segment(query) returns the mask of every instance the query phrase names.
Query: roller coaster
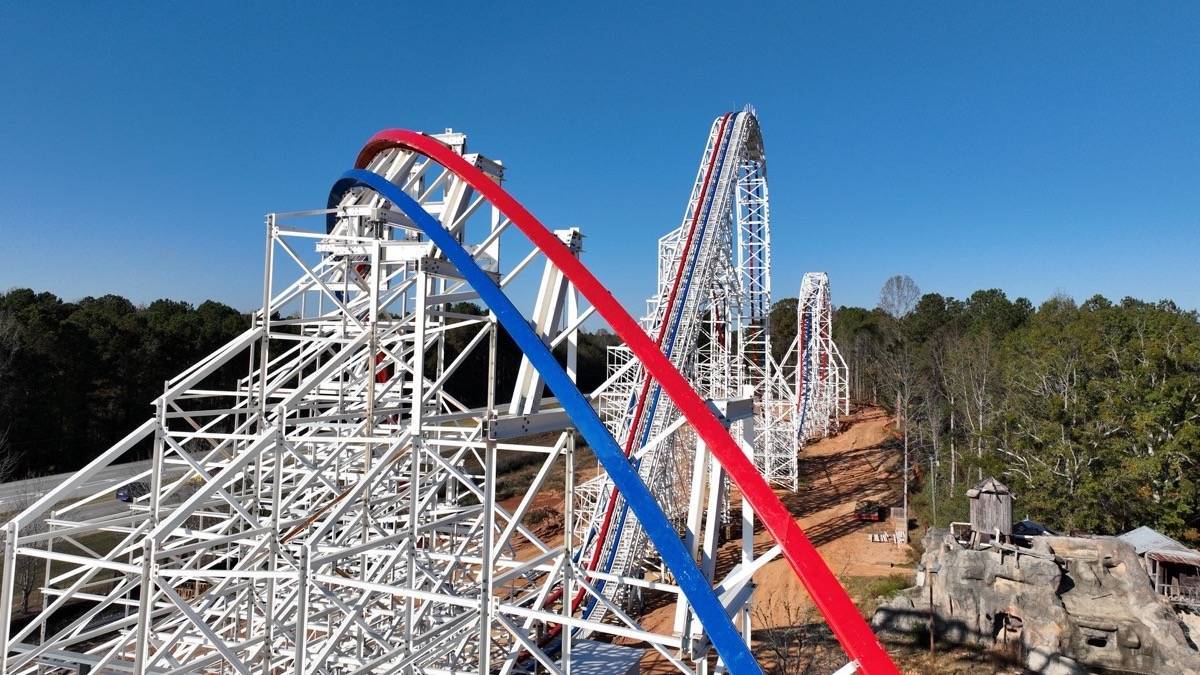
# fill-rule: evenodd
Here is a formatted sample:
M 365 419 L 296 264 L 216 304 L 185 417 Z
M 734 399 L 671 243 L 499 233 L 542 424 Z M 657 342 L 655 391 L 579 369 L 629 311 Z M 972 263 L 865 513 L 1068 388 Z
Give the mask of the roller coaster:
M 755 572 L 782 554 L 848 654 L 843 673 L 895 674 L 896 669 L 846 593 L 773 491 L 797 487 L 797 455 L 804 442 L 830 433 L 845 410 L 845 367 L 832 341 L 827 276 L 805 276 L 795 340 L 778 361 L 771 347 L 770 222 L 765 151 L 756 115 L 749 109 L 719 116 L 712 125 L 681 224 L 658 242 L 658 282 L 643 319 L 635 321 L 584 265 L 580 229 L 549 230 L 502 187 L 506 166 L 468 149 L 465 134 L 387 130 L 373 136 L 331 190 L 324 208 L 266 216 L 262 306 L 247 331 L 166 383 L 153 417 L 4 525 L 3 578 L 0 587 L 0 675 L 37 672 L 224 673 L 582 673 L 633 667 L 649 652 L 683 673 L 762 672 L 752 650 L 751 613 Z M 609 351 L 607 381 L 586 395 L 575 385 L 580 331 L 588 320 L 603 320 L 623 342 Z M 147 493 L 115 512 L 107 489 L 74 497 L 101 469 L 148 452 Z M 13 605 L 20 570 L 38 569 L 40 611 L 14 622 Z M 519 347 L 522 360 L 511 390 L 500 390 L 497 368 L 501 330 Z M 652 631 L 637 616 L 647 598 L 675 605 L 673 625 Z M 534 467 L 516 498 L 497 495 L 504 465 Z M 717 564 L 722 530 L 740 532 L 742 546 L 733 567 Z M 511 298 L 522 285 L 535 290 L 532 312 L 522 313 Z M 757 523 L 775 539 L 766 552 L 753 547 Z M 448 384 L 464 377 L 477 384 L 471 401 Z
M 840 416 L 849 414 L 848 368 L 832 336 L 832 308 L 828 275 L 820 272 L 809 272 L 803 276 L 797 307 L 797 337 L 792 346 L 796 361 L 793 369 L 795 374 L 796 407 L 799 417 L 796 427 L 800 438 L 805 439 L 829 436 Z M 783 357 L 784 364 L 788 364 L 791 351 Z

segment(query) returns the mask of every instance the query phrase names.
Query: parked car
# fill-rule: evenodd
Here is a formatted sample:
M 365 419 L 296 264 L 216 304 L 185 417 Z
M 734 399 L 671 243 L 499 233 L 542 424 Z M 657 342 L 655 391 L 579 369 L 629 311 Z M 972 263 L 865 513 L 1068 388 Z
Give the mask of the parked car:
M 863 500 L 858 502 L 854 513 L 855 519 L 861 521 L 880 522 L 886 519 L 886 508 L 872 500 Z
M 136 481 L 127 484 L 117 489 L 114 497 L 119 501 L 127 503 L 132 503 L 139 497 L 146 495 L 149 491 L 149 486 L 146 482 L 140 481 Z

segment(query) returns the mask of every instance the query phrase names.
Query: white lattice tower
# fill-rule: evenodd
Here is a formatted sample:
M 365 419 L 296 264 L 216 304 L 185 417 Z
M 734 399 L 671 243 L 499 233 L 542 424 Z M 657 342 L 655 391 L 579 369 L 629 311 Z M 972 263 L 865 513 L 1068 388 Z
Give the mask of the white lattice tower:
M 736 365 L 739 389 L 751 391 L 756 403 L 756 429 L 755 458 L 758 468 L 771 483 L 797 489 L 797 444 L 794 432 L 792 392 L 773 356 L 770 320 L 771 302 L 771 241 L 770 212 L 765 155 L 760 134 L 750 136 L 739 169 L 737 189 L 737 267 L 740 290 L 738 356 L 731 361 Z
M 849 405 L 847 367 L 832 337 L 832 319 L 833 313 L 827 273 L 811 272 L 803 276 L 797 307 L 797 336 L 795 344 L 796 359 L 795 374 L 796 408 L 799 413 L 796 430 L 802 441 L 828 436 L 831 432 L 836 430 L 839 416 L 847 414 Z
M 765 155 L 757 120 L 751 109 L 713 121 L 681 225 L 659 240 L 657 293 L 650 298 L 643 324 L 651 336 L 662 336 L 662 349 L 703 395 L 715 399 L 750 397 L 754 402 L 753 457 L 771 481 L 795 488 L 796 447 L 790 386 L 777 377 L 770 346 L 770 227 Z M 634 424 L 639 392 L 631 388 L 629 396 L 605 398 L 603 409 L 618 439 L 636 438 L 633 455 L 639 462 L 639 471 L 671 515 L 681 520 L 726 519 L 723 498 L 716 506 L 705 505 L 697 491 L 703 488 L 694 476 L 695 447 L 687 432 L 671 433 L 681 421 L 678 411 L 652 388 L 646 392 L 652 410 Z M 645 537 L 632 519 L 618 522 L 616 527 L 602 528 L 612 491 L 601 475 L 589 489 L 601 496 L 590 512 L 582 510 L 579 530 L 593 553 L 600 546 L 607 571 L 622 574 L 652 573 L 654 560 L 646 555 Z M 589 616 L 596 622 L 605 616 L 599 609 Z M 691 486 L 681 484 L 680 478 L 693 475 Z M 677 631 L 687 621 L 677 616 Z M 637 371 L 631 382 L 640 382 L 642 375 Z M 595 533 L 608 532 L 602 541 Z
M 606 498 L 601 488 L 575 489 L 575 435 L 563 410 L 545 396 L 540 376 L 523 363 L 514 390 L 500 391 L 497 373 L 497 317 L 460 305 L 480 298 L 439 250 L 426 241 L 406 214 L 373 193 L 357 190 L 330 209 L 268 216 L 262 307 L 246 332 L 166 383 L 152 418 L 4 526 L 4 573 L 0 590 L 0 675 L 87 668 L 95 672 L 514 673 L 572 660 L 573 630 L 548 641 L 562 624 L 643 641 L 684 673 L 707 661 L 711 650 L 697 622 L 682 631 L 651 632 L 609 600 L 651 583 L 623 572 L 591 572 L 583 567 L 584 542 L 569 535 L 559 544 L 538 528 L 547 511 L 571 524 L 577 507 Z M 504 289 L 516 288 L 540 256 L 491 205 L 458 176 L 420 154 L 393 148 L 374 156 L 367 168 L 397 185 L 444 225 Z M 573 372 L 577 331 L 593 310 L 579 307 L 575 289 L 547 262 L 539 281 L 526 284 L 534 298 L 529 320 L 551 348 L 562 346 Z M 105 469 L 145 449 L 151 465 L 129 479 L 148 482 L 148 492 L 129 507 L 111 507 L 110 486 L 87 489 Z M 10 624 L 16 567 L 29 562 L 44 567 L 39 614 L 21 627 Z M 627 400 L 636 385 L 636 362 L 625 358 L 592 400 Z M 500 463 L 518 458 L 537 469 L 511 500 L 499 499 Z M 499 182 L 503 166 L 466 150 L 466 136 L 448 131 L 437 138 Z M 712 583 L 736 594 L 747 588 L 751 572 L 771 558 L 745 553 L 746 564 Z M 751 442 L 754 423 L 746 401 L 713 403 Z M 487 383 L 481 401 L 462 401 L 448 389 L 458 374 Z M 607 623 L 586 623 L 570 599 L 578 589 L 604 610 Z M 706 486 L 683 473 L 673 480 L 685 490 L 669 503 L 689 505 Z M 696 526 L 688 537 L 695 551 L 715 551 L 716 534 Z M 676 429 L 659 432 L 665 447 L 685 444 L 708 465 L 705 448 L 675 438 Z M 578 230 L 555 232 L 577 256 L 582 248 Z M 730 606 L 749 634 L 747 594 Z M 562 475 L 562 490 L 547 491 L 553 475 Z M 654 587 L 679 594 L 664 578 Z M 501 266 L 501 241 L 511 265 Z

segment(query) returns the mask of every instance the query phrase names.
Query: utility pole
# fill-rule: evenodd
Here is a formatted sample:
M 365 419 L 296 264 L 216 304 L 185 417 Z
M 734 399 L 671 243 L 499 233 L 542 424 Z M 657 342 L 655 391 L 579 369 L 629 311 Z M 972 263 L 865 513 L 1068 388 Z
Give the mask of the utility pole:
M 908 508 L 909 470 L 908 435 L 906 415 L 901 406 L 902 399 L 901 392 L 897 389 L 896 398 L 896 406 L 898 425 L 900 423 L 903 436 L 903 470 L 902 493 L 903 529 L 905 543 L 907 543 L 907 536 L 909 519 Z
M 932 503 L 932 526 L 937 527 L 937 476 L 936 474 L 938 465 L 937 456 L 937 449 L 935 444 L 934 451 L 930 458 L 931 501 Z

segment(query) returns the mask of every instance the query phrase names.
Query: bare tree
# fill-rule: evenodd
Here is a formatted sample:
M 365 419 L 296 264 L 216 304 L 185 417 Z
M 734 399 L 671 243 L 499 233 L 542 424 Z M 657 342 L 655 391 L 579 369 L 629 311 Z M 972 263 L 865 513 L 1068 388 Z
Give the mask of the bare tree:
M 962 407 L 963 417 L 974 440 L 977 459 L 982 458 L 988 421 L 994 410 L 999 396 L 999 371 L 998 356 L 995 340 L 990 333 L 983 332 L 951 340 L 945 349 L 943 364 L 946 382 L 951 395 Z M 978 476 L 982 479 L 982 468 Z
M 921 398 L 923 403 L 921 412 L 928 429 L 930 442 L 929 455 L 929 478 L 931 489 L 933 523 L 937 526 L 937 505 L 939 468 L 941 463 L 940 452 L 942 429 L 945 420 L 946 410 L 940 389 L 937 382 L 930 379 L 924 379 L 921 388 Z
M 17 353 L 19 341 L 19 325 L 10 312 L 0 312 L 0 420 L 11 420 L 11 406 L 15 388 L 13 378 L 12 366 Z M 0 427 L 0 482 L 6 482 L 11 479 L 19 464 L 17 453 L 10 446 L 8 440 L 11 429 L 11 422 Z
M 874 337 L 863 332 L 859 332 L 854 334 L 849 346 L 852 382 L 851 399 L 858 401 L 878 401 L 879 393 L 878 389 L 879 379 L 874 356 L 876 345 Z M 868 383 L 870 387 L 869 392 L 867 388 Z
M 46 561 L 40 558 L 26 555 L 18 555 L 14 569 L 14 586 L 21 596 L 22 611 L 28 614 L 34 592 L 46 582 Z M 18 496 L 14 501 L 13 515 L 20 513 L 37 501 L 47 491 L 43 481 L 37 478 L 24 480 L 14 484 L 19 490 Z M 19 534 L 21 538 L 44 533 L 48 526 L 42 518 L 38 518 L 21 526 Z M 22 543 L 23 547 L 42 548 L 43 544 L 39 542 Z
M 19 324 L 11 312 L 3 311 L 0 315 L 0 380 L 7 378 L 18 349 L 20 333 Z
M 895 275 L 886 280 L 881 290 L 878 307 L 896 319 L 901 319 L 912 312 L 920 299 L 920 289 L 910 276 L 904 275 Z
M 13 476 L 16 471 L 18 464 L 18 459 L 17 452 L 13 450 L 9 447 L 8 439 L 11 427 L 0 429 L 0 483 L 8 482 Z
M 934 374 L 937 380 L 937 386 L 946 398 L 946 411 L 949 417 L 949 431 L 948 435 L 949 447 L 949 489 L 952 495 L 956 491 L 957 475 L 957 435 L 956 422 L 958 407 L 956 403 L 956 388 L 951 379 L 948 353 L 951 345 L 962 338 L 956 333 L 943 333 L 938 336 L 935 344 L 931 352 Z
M 903 485 L 902 494 L 904 513 L 908 514 L 908 497 L 910 478 L 910 441 L 911 421 L 914 416 L 914 404 L 917 398 L 917 390 L 919 379 L 919 365 L 915 346 L 905 337 L 903 329 L 898 326 L 891 340 L 880 348 L 876 358 L 886 379 L 892 386 L 898 430 L 901 432 L 903 455 Z
M 817 657 L 817 647 L 822 641 L 823 624 L 814 620 L 815 610 L 811 604 L 791 594 L 767 595 L 764 601 L 753 606 L 754 621 L 765 628 L 754 631 L 761 660 L 769 666 L 769 674 L 798 675 L 813 671 Z
M 903 438 L 903 507 L 907 521 L 910 472 L 910 421 L 919 373 L 916 349 L 909 339 L 904 319 L 911 314 L 920 297 L 920 289 L 908 275 L 895 275 L 887 280 L 880 291 L 879 307 L 895 319 L 895 325 L 890 338 L 880 351 L 877 359 L 893 386 L 896 405 L 897 422 Z
M 1040 401 L 1061 401 L 1061 414 L 1057 416 L 1057 433 L 1049 426 L 1030 425 L 1030 415 L 1014 415 L 1010 435 L 1023 441 L 1012 446 L 998 445 L 997 450 L 1008 462 L 1007 471 L 1020 476 L 1030 486 L 1044 485 L 1048 476 L 1056 489 L 1062 490 L 1072 499 L 1100 459 L 1096 447 L 1075 441 L 1075 430 L 1080 424 L 1077 405 L 1083 389 L 1084 355 L 1078 345 L 1064 344 L 1044 349 L 1039 358 L 1027 358 L 1013 376 L 1008 379 L 1011 409 L 1021 411 Z M 1113 367 L 1119 367 L 1125 351 L 1130 351 L 1123 342 L 1106 339 L 1103 353 Z M 1086 422 L 1106 436 L 1120 432 L 1097 418 Z M 1161 495 L 1151 487 L 1154 501 L 1161 499 Z M 1072 302 L 1057 295 L 1051 301 Z M 1140 338 L 1141 326 L 1134 322 Z M 1147 382 L 1147 388 L 1157 385 Z M 1164 345 L 1170 350 L 1170 341 Z

